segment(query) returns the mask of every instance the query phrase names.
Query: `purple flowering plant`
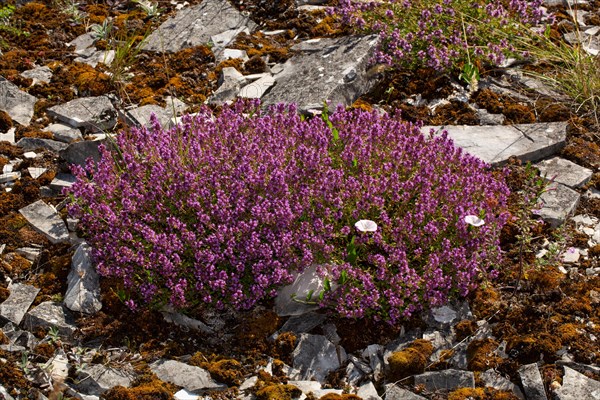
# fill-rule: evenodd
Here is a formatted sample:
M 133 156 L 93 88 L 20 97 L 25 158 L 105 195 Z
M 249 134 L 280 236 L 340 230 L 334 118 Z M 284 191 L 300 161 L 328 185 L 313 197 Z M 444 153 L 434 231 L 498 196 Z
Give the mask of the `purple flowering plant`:
M 248 309 L 260 301 L 275 295 L 277 289 L 292 282 L 293 274 L 315 264 L 329 283 L 318 303 L 344 317 L 381 319 L 393 323 L 424 307 L 441 305 L 454 296 L 466 296 L 483 279 L 494 275 L 494 266 L 499 260 L 499 233 L 509 214 L 505 210 L 508 193 L 503 174 L 456 148 L 446 134 L 424 136 L 418 126 L 394 116 L 340 108 L 323 118 L 304 119 L 293 106 L 278 105 L 264 112 L 257 102 L 238 102 L 215 115 L 206 108 L 173 129 L 164 130 L 155 119 L 151 128 L 133 128 L 118 135 L 114 151 L 102 146 L 98 165 L 89 162 L 86 168 L 73 167 L 78 179 L 71 189 L 74 200 L 69 209 L 79 222 L 93 251 L 99 274 L 119 278 L 130 295 L 129 307 L 172 305 L 179 309 L 203 304 L 221 308 Z M 465 216 L 475 216 L 486 222 L 477 226 L 465 222 Z
M 539 23 L 544 16 L 542 7 L 543 0 L 495 0 L 491 1 L 475 0 L 425 0 L 421 1 L 399 0 L 383 1 L 339 0 L 339 5 L 329 10 L 340 18 L 343 23 L 355 27 L 362 33 L 379 33 L 380 41 L 374 57 L 374 63 L 406 68 L 430 67 L 438 71 L 446 71 L 459 64 L 473 65 L 476 60 L 497 65 L 509 54 L 514 54 L 515 50 L 511 43 L 511 39 L 520 36 L 523 30 Z

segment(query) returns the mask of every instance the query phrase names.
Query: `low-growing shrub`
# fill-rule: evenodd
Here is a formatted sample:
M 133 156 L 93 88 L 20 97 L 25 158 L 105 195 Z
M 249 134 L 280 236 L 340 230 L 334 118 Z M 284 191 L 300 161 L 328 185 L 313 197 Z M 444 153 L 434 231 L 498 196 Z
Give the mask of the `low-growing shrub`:
M 491 172 L 483 162 L 459 150 L 444 134 L 427 138 L 420 133 L 420 127 L 391 116 L 339 108 L 331 117 L 303 119 L 293 106 L 278 106 L 262 112 L 257 103 L 238 103 L 215 116 L 207 108 L 174 129 L 163 130 L 155 120 L 152 129 L 134 128 L 116 138 L 116 152 L 103 147 L 99 164 L 73 168 L 78 179 L 71 189 L 75 199 L 69 210 L 77 217 L 93 249 L 99 274 L 121 278 L 131 297 L 128 301 L 130 308 L 142 304 L 188 307 L 199 304 L 246 309 L 275 294 L 276 289 L 291 282 L 293 273 L 318 264 L 327 285 L 319 300 L 322 307 L 330 307 L 345 317 L 370 317 L 394 322 L 425 306 L 442 304 L 455 295 L 464 296 L 477 285 L 478 279 L 491 275 L 499 256 L 498 237 L 506 218 L 504 207 L 508 192 L 502 172 Z M 355 225 L 359 219 L 375 221 L 377 227 L 370 223 Z
M 339 0 L 339 5 L 331 10 L 340 17 L 342 22 L 356 28 L 363 33 L 378 33 L 381 39 L 373 61 L 387 65 L 412 68 L 426 66 L 439 71 L 446 70 L 458 63 L 465 63 L 478 60 L 498 65 L 512 50 L 511 39 L 522 34 L 522 29 L 539 23 L 543 16 L 542 0 L 512 0 L 508 1 L 496 0 L 491 1 L 475 0 L 427 0 L 419 1 L 401 0 L 383 1 Z

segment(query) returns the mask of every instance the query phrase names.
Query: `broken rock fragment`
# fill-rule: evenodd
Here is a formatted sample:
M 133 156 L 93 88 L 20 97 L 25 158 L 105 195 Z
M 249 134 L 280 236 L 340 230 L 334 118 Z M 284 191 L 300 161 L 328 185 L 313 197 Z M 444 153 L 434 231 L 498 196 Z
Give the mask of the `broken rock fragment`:
M 39 200 L 34 203 L 19 210 L 19 211 L 36 230 L 43 234 L 53 243 L 69 242 L 69 234 L 66 225 L 54 208 L 48 205 L 43 200 Z

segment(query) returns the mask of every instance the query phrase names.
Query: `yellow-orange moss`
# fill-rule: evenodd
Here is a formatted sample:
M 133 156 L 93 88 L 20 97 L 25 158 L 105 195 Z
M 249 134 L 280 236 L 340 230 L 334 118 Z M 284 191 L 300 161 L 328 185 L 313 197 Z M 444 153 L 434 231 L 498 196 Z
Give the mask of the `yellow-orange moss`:
M 539 361 L 542 355 L 545 361 L 555 359 L 556 355 L 555 354 L 562 346 L 560 339 L 553 335 L 543 332 L 541 332 L 534 335 L 526 335 L 513 337 L 509 342 L 507 348 L 508 353 L 513 352 L 517 355 L 516 359 L 522 363 L 531 363 Z
M 518 400 L 519 398 L 510 392 L 505 391 L 501 391 L 491 388 L 488 387 L 484 388 L 460 388 L 448 394 L 448 400 Z
M 388 358 L 389 368 L 387 376 L 387 381 L 397 381 L 412 375 L 418 374 L 424 372 L 427 361 L 433 351 L 433 346 L 428 340 L 418 339 L 411 343 L 412 344 L 403 350 L 395 352 Z
M 473 334 L 477 329 L 477 325 L 475 321 L 471 320 L 462 320 L 456 324 L 454 328 L 456 335 L 456 340 L 461 341 L 467 337 Z
M 277 384 L 266 386 L 256 392 L 256 396 L 257 400 L 291 400 L 298 397 L 302 394 L 301 390 L 295 386 L 287 384 Z
M 502 358 L 498 357 L 495 352 L 499 345 L 499 343 L 489 337 L 485 339 L 477 339 L 472 341 L 467 348 L 467 355 L 468 369 L 472 371 L 483 371 L 488 369 L 497 367 L 502 362 Z
M 333 393 L 329 393 L 319 398 L 319 400 L 361 400 L 362 398 L 356 395 L 352 394 L 341 394 L 341 395 Z

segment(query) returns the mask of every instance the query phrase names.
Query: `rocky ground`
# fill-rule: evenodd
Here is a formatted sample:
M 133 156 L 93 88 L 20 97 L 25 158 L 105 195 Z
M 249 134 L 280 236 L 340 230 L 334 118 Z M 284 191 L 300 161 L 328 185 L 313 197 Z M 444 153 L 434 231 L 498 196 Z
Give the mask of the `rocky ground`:
M 483 69 L 478 90 L 472 90 L 452 77 L 426 70 L 390 72 L 367 64 L 375 37 L 354 37 L 324 12 L 320 1 L 203 0 L 159 2 L 157 13 L 132 1 L 83 2 L 75 7 L 60 1 L 19 2 L 13 16 L 0 24 L 0 190 L 0 395 L 5 398 L 208 399 L 353 399 L 591 399 L 600 397 L 599 337 L 600 269 L 600 138 L 597 121 L 576 109 L 570 99 L 528 75 L 527 70 L 544 71 L 544 64 L 522 63 Z M 509 166 L 512 212 L 519 214 L 520 192 L 530 186 L 530 174 L 555 178 L 540 207 L 526 236 L 516 220 L 505 227 L 502 240 L 506 256 L 499 278 L 465 299 L 430 311 L 399 326 L 344 320 L 293 305 L 266 303 L 246 313 L 219 313 L 196 309 L 185 315 L 166 310 L 131 313 L 119 299 L 119 283 L 97 277 L 89 257 L 89 248 L 77 234 L 77 221 L 68 218 L 61 189 L 73 183 L 68 164 L 82 164 L 87 157 L 98 157 L 97 146 L 111 134 L 129 126 L 146 124 L 154 112 L 166 127 L 184 112 L 195 112 L 203 102 L 217 107 L 236 97 L 260 98 L 264 103 L 295 102 L 304 113 L 318 113 L 325 99 L 352 107 L 385 111 L 401 108 L 405 119 L 425 122 L 424 132 L 444 126 L 458 145 L 492 164 Z M 594 46 L 600 14 L 597 1 L 583 3 L 577 16 Z M 573 30 L 568 10 L 559 2 L 547 1 L 548 10 L 559 16 L 552 34 L 559 38 Z M 522 161 L 532 161 L 537 169 L 528 169 Z

